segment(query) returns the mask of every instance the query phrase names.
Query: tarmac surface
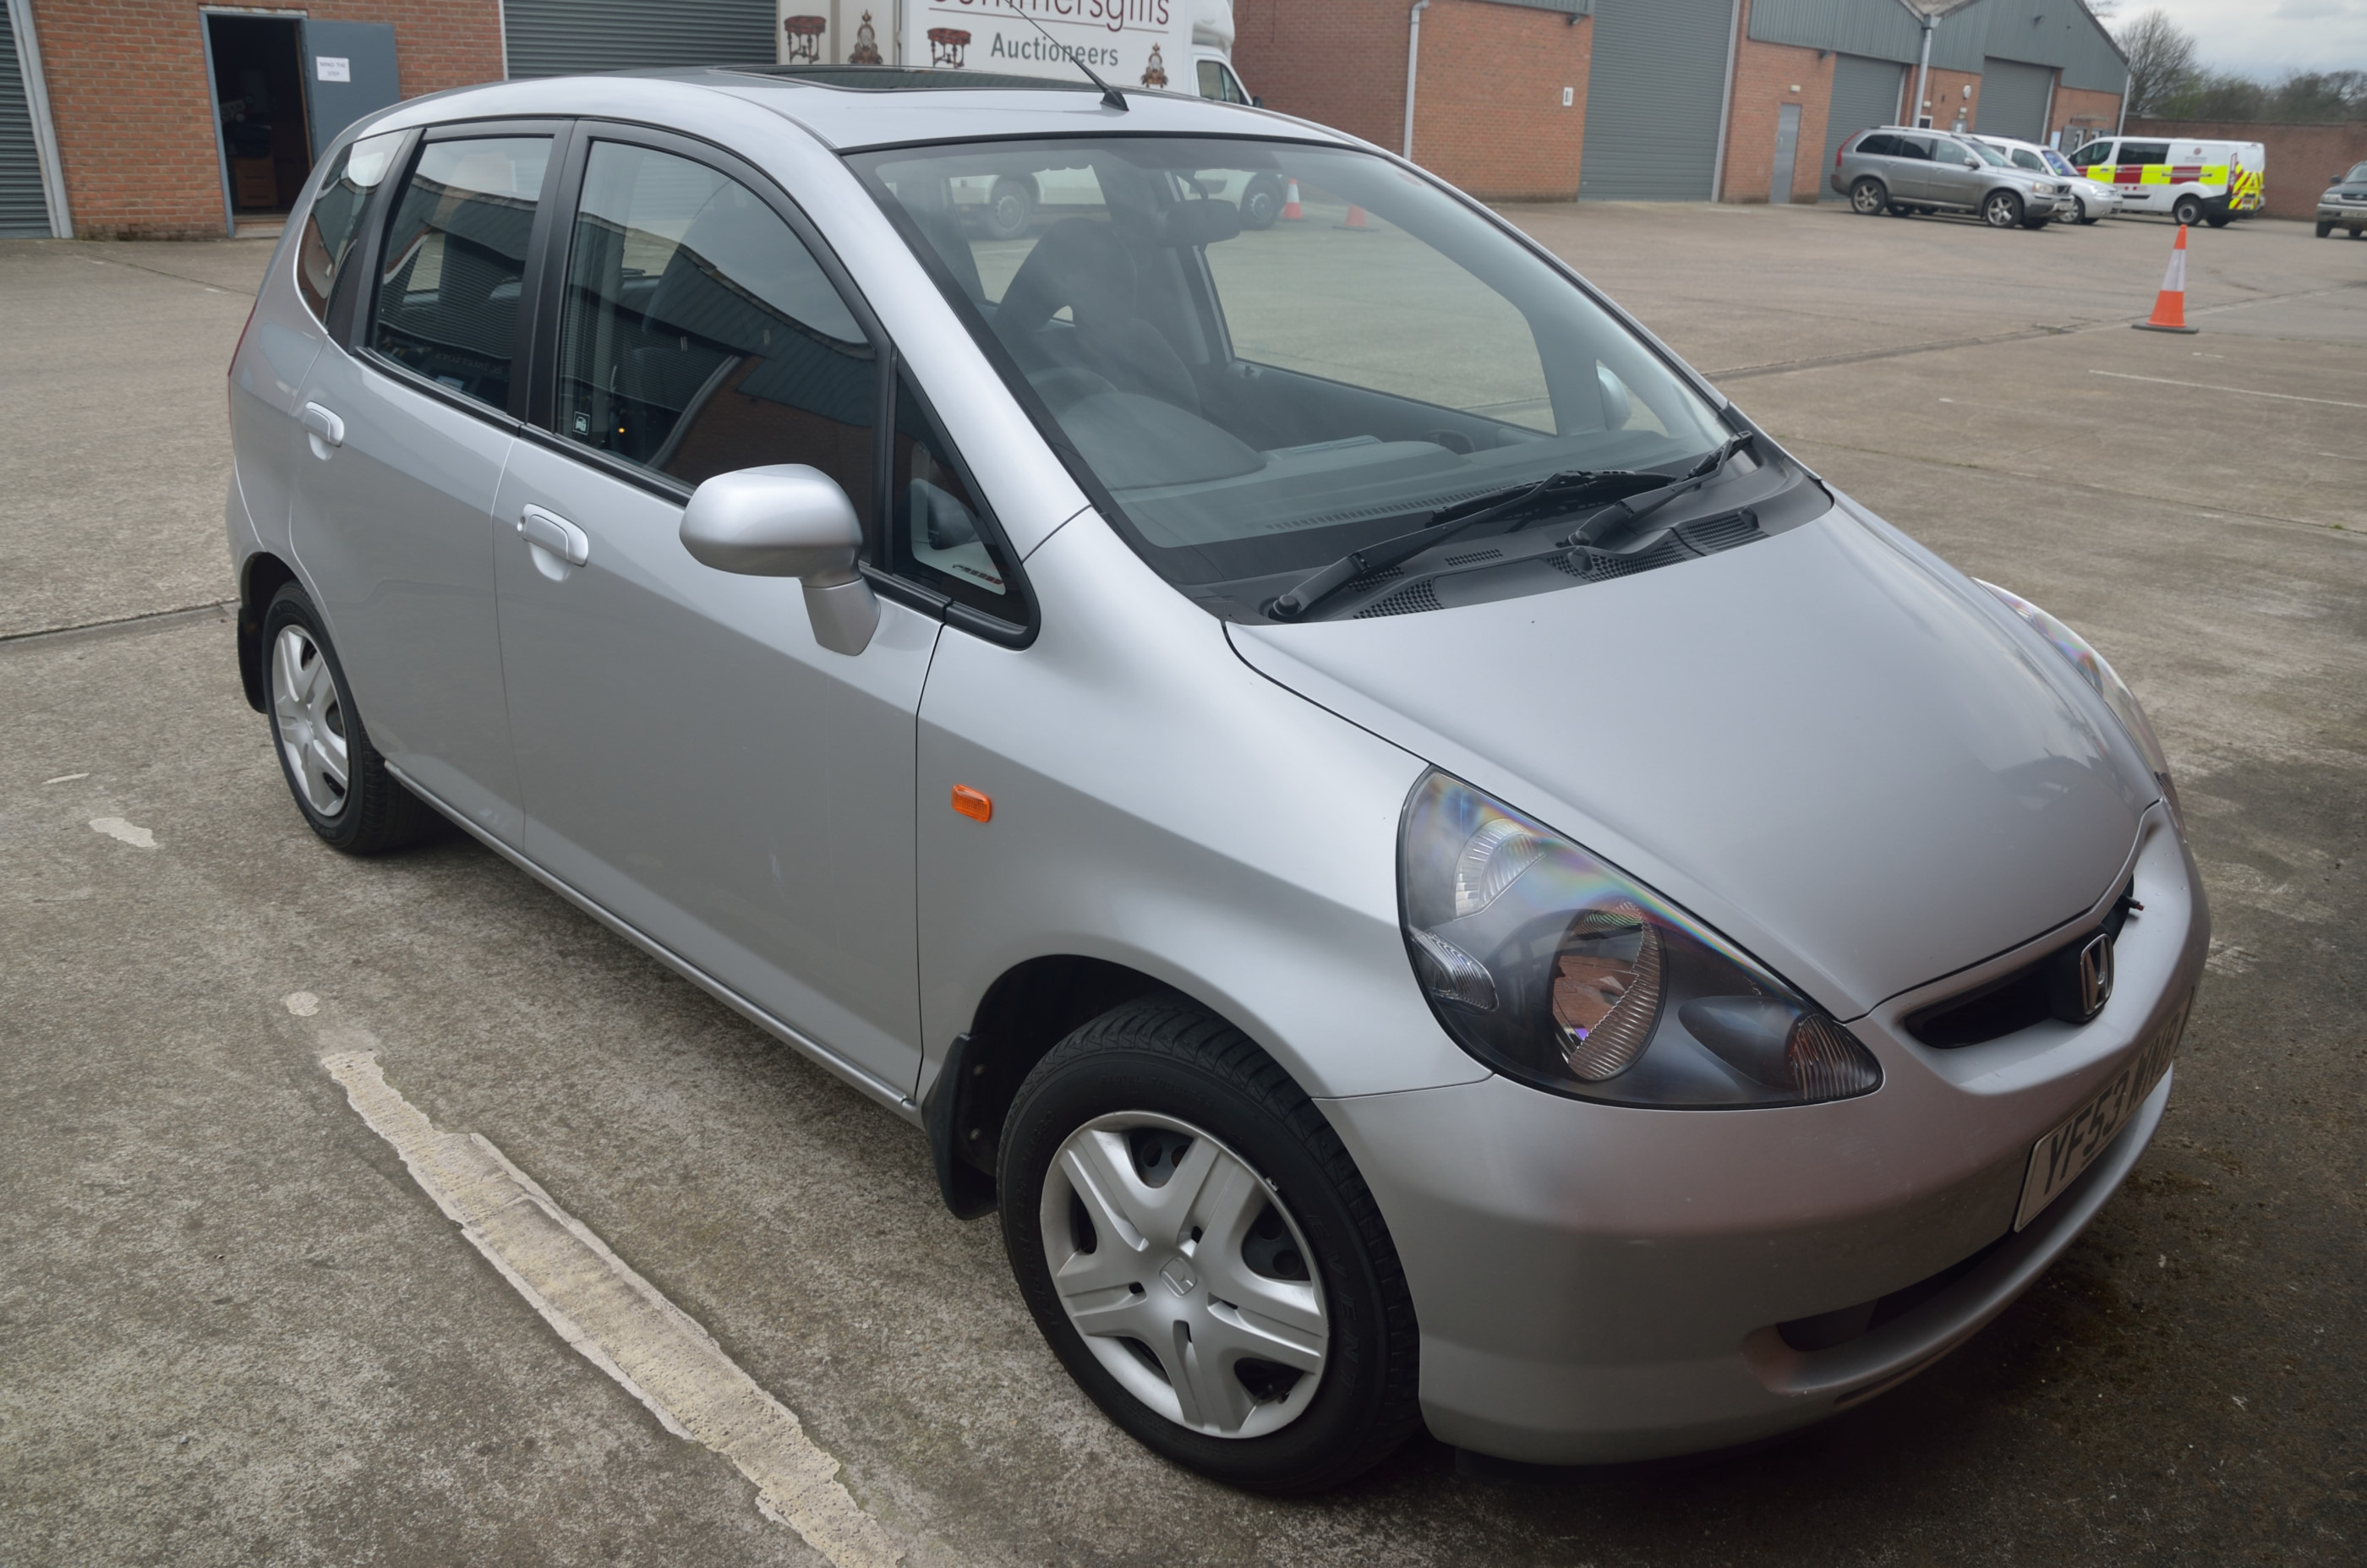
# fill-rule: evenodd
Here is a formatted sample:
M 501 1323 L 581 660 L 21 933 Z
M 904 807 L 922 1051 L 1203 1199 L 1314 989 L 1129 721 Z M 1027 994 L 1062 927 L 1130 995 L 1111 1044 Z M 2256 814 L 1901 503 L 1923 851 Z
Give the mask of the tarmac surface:
M 482 1134 L 796 1415 L 908 1563 L 2356 1563 L 2367 1555 L 2367 1224 L 2361 1022 L 2367 810 L 2367 247 L 2267 220 L 2191 236 L 2188 337 L 2140 333 L 2173 231 L 2142 219 L 2033 233 L 1815 209 L 1595 206 L 1512 209 L 1826 476 L 1965 569 L 2034 598 L 2090 636 L 2141 694 L 2175 764 L 2214 916 L 2214 953 L 2162 1130 L 2125 1189 L 2042 1283 L 1960 1352 L 1896 1391 L 1779 1446 L 1690 1463 L 1558 1472 L 1471 1461 L 1426 1438 L 1338 1495 L 1290 1503 L 1239 1495 L 1169 1468 L 1120 1435 L 1066 1382 L 1018 1302 L 991 1222 L 957 1223 L 938 1200 L 922 1138 L 465 839 L 370 863 L 337 857 L 305 831 L 236 680 L 220 513 L 228 468 L 221 378 L 268 245 L 0 243 L 0 382 L 11 415 L 0 458 L 0 1562 L 821 1562 L 725 1458 L 677 1436 L 562 1339 L 431 1201 L 319 1061 L 359 1042 L 436 1129 Z

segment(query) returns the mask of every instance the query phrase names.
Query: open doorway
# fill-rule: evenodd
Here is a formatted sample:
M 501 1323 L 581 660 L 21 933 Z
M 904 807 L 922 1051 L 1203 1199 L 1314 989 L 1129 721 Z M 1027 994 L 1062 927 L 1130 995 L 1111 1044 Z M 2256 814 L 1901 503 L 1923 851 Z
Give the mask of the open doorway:
M 234 223 L 264 221 L 289 212 L 312 164 L 301 59 L 300 19 L 294 17 L 209 14 L 204 16 L 221 149 Z

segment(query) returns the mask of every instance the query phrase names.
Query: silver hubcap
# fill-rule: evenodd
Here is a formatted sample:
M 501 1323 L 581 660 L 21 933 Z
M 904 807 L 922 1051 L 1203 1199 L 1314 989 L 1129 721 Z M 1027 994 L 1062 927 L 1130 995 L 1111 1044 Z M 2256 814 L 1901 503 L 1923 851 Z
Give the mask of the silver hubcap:
M 1855 194 L 1856 205 L 1861 212 L 1871 213 L 1877 212 L 1884 204 L 1882 193 L 1871 185 L 1859 186 Z
M 1095 1119 L 1061 1144 L 1044 1183 L 1039 1218 L 1047 1262 L 1065 1311 L 1097 1359 L 1136 1398 L 1171 1421 L 1212 1437 L 1253 1438 L 1277 1430 L 1304 1414 L 1320 1381 L 1328 1351 L 1328 1316 L 1305 1240 L 1274 1190 L 1236 1153 L 1189 1123 L 1147 1112 L 1124 1112 Z
M 2005 197 L 1997 197 L 1990 199 L 1988 211 L 1988 220 L 1994 226 L 2008 226 L 2015 220 L 2015 211 L 2012 203 Z
M 334 818 L 344 808 L 347 795 L 348 753 L 345 719 L 334 681 L 319 648 L 302 629 L 291 625 L 281 629 L 272 649 L 271 676 L 275 725 L 289 771 L 311 809 L 323 818 Z

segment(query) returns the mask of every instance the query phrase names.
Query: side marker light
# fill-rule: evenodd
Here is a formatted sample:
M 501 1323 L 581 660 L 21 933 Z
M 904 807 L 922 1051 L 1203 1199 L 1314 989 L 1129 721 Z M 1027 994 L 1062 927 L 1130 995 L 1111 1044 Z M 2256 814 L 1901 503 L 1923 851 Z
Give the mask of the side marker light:
M 957 784 L 952 787 L 950 804 L 955 812 L 982 823 L 991 821 L 993 809 L 992 798 L 985 793 L 967 785 Z

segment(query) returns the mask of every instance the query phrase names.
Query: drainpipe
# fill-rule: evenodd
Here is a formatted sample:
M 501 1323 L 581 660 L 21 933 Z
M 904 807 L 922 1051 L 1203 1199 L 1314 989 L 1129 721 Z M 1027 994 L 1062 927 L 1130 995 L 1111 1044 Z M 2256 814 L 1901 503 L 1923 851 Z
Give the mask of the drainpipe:
M 1723 201 L 1723 181 L 1743 11 L 1742 0 L 1735 0 L 1727 63 L 1716 154 L 1714 162 L 1711 201 Z
M 1914 103 L 1908 124 L 1920 129 L 1923 121 L 1925 105 L 1928 100 L 1929 57 L 1931 52 L 1933 27 L 1931 18 L 1927 15 L 1923 17 L 1920 56 Z M 1932 118 L 1936 129 L 1936 115 Z
M 1407 69 L 1402 156 L 1409 162 L 1412 162 L 1421 17 L 1432 0 L 1416 0 L 1410 10 L 1409 27 L 1409 49 Z

